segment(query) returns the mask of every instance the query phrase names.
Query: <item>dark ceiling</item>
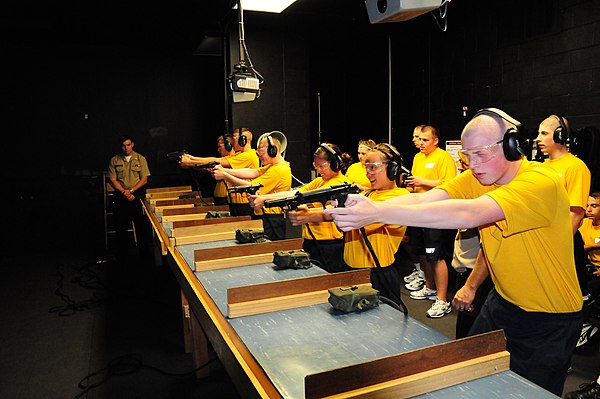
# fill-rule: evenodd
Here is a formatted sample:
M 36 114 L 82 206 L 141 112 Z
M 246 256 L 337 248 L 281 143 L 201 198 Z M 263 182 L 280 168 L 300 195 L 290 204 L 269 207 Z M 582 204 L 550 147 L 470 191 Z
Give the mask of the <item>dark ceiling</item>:
M 149 48 L 194 49 L 204 36 L 220 36 L 227 21 L 232 21 L 227 15 L 238 18 L 229 11 L 232 0 L 174 0 L 158 2 L 154 1 L 76 0 L 40 1 L 12 0 L 3 7 L 6 11 L 0 15 L 0 30 L 9 43 L 17 46 L 30 45 L 120 45 Z M 364 0 L 299 0 L 282 13 L 287 18 L 311 19 L 332 24 L 343 20 L 367 19 Z M 252 15 L 251 11 L 244 15 Z M 307 30 L 312 25 L 307 24 Z

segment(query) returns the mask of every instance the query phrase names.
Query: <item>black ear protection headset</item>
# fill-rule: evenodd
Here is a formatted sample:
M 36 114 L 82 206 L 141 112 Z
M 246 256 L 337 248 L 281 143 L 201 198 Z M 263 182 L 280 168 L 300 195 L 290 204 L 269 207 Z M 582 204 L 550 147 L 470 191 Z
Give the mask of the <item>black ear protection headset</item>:
M 384 154 L 389 159 L 386 170 L 386 174 L 388 179 L 392 181 L 397 181 L 399 178 L 401 172 L 402 158 L 401 154 L 393 147 L 387 143 L 381 143 L 374 147 L 374 149 Z M 379 147 L 384 147 L 390 152 L 387 153 Z
M 267 153 L 271 158 L 275 158 L 277 155 L 277 148 L 274 143 L 273 140 L 272 136 L 270 134 L 266 136 L 268 145 L 267 149 Z
M 243 134 L 244 129 L 240 128 L 238 130 L 239 133 L 238 138 L 238 143 L 240 147 L 244 147 L 247 143 L 248 137 L 244 135 Z
M 324 149 L 327 156 L 327 160 L 332 171 L 337 172 L 342 169 L 343 163 L 342 157 L 327 143 L 323 143 L 319 146 Z
M 563 145 L 567 143 L 569 136 L 569 130 L 562 116 L 556 115 L 551 115 L 558 120 L 559 124 L 559 126 L 554 130 L 553 137 L 554 142 Z
M 516 126 L 515 128 L 512 127 L 506 130 L 503 137 L 502 144 L 503 151 L 505 158 L 509 161 L 517 161 L 524 155 L 524 151 L 520 144 L 519 139 L 521 124 L 519 121 L 513 118 L 503 111 L 496 108 L 485 108 L 480 110 L 474 115 L 472 119 L 483 114 L 494 115 Z
M 225 134 L 223 134 L 221 138 L 223 142 L 224 147 L 227 152 L 231 152 L 233 148 L 233 143 L 229 140 L 227 138 Z

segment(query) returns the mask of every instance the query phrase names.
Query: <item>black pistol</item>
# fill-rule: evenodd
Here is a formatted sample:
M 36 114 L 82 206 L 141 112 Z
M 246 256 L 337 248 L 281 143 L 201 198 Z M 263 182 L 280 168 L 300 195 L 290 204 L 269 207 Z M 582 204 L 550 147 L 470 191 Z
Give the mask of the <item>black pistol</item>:
M 170 152 L 166 154 L 167 159 L 172 162 L 180 162 L 181 158 L 182 155 L 187 154 L 187 151 L 183 150 L 184 151 L 176 151 Z
M 274 207 L 286 207 L 291 210 L 295 210 L 300 204 L 321 203 L 324 208 L 327 203 L 336 199 L 338 207 L 343 207 L 347 198 L 349 193 L 358 193 L 359 189 L 358 186 L 347 183 L 342 183 L 344 184 L 335 185 L 304 192 L 297 192 L 295 195 L 283 198 L 265 201 L 263 206 L 267 208 Z
M 231 193 L 248 193 L 255 196 L 256 192 L 264 185 L 260 184 L 251 185 L 239 186 L 229 187 L 228 190 Z
M 194 165 L 193 168 L 199 170 L 205 170 L 212 169 L 216 166 L 219 165 L 219 162 L 218 162 L 212 161 L 214 162 L 211 162 L 203 164 Z

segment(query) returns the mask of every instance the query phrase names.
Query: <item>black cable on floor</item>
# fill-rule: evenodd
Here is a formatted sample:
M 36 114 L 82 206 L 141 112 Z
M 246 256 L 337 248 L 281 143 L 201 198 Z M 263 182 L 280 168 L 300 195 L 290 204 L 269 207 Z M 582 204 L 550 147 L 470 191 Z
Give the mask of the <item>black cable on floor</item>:
M 144 364 L 142 360 L 142 355 L 138 353 L 132 353 L 123 355 L 111 360 L 106 367 L 89 374 L 78 383 L 78 387 L 84 390 L 73 398 L 78 399 L 83 397 L 91 390 L 104 384 L 114 376 L 124 376 L 136 373 L 144 369 L 154 371 L 162 375 L 170 377 L 185 377 L 193 374 L 217 360 L 218 358 L 211 359 L 204 364 L 192 370 L 181 373 L 174 373 L 168 372 L 153 366 Z M 92 382 L 93 377 L 100 377 L 99 381 Z
M 56 313 L 60 316 L 69 316 L 79 312 L 89 310 L 100 305 L 104 300 L 98 293 L 94 293 L 92 298 L 81 301 L 76 301 L 63 291 L 65 275 L 61 271 L 61 265 L 56 266 L 56 272 L 59 278 L 57 282 L 57 287 L 54 292 L 66 304 L 52 307 L 47 311 L 50 313 Z M 100 290 L 104 290 L 105 286 L 99 274 L 92 268 L 96 265 L 109 262 L 105 260 L 98 260 L 100 261 L 90 262 L 81 267 L 71 267 L 81 274 L 70 281 L 77 284 L 86 289 Z

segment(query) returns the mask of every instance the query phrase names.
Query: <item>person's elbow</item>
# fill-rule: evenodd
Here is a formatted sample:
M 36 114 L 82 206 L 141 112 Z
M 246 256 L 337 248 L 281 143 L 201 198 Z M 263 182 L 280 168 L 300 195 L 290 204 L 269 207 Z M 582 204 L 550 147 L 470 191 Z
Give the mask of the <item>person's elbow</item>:
M 474 200 L 470 207 L 468 203 L 455 217 L 462 223 L 461 228 L 476 228 L 482 226 L 489 225 L 505 219 L 504 213 L 501 207 L 493 200 L 487 198 L 483 201 Z

